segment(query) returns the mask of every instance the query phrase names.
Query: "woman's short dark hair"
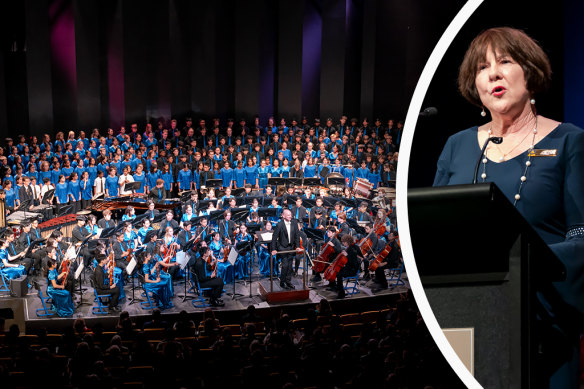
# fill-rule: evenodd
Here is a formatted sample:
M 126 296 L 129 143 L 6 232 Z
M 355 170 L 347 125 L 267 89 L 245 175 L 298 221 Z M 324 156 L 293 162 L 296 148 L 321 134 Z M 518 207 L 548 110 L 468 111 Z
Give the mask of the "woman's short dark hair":
M 485 61 L 487 52 L 489 48 L 495 53 L 511 56 L 523 69 L 527 90 L 534 94 L 545 91 L 549 86 L 551 79 L 551 67 L 548 57 L 538 43 L 521 30 L 507 27 L 499 27 L 485 30 L 472 41 L 465 55 L 459 70 L 458 83 L 459 92 L 470 102 L 480 107 L 482 103 L 475 85 L 475 80 L 478 68 L 481 62 Z

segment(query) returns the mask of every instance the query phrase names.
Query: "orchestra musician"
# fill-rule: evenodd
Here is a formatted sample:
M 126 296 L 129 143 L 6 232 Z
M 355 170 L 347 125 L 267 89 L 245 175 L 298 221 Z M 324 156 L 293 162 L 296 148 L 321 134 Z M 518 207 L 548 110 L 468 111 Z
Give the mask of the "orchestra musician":
M 219 231 L 222 240 L 228 244 L 232 244 L 232 239 L 235 235 L 233 234 L 237 227 L 234 221 L 231 220 L 232 215 L 230 210 L 226 210 L 224 213 L 224 220 L 219 222 Z
M 340 230 L 339 236 L 342 237 L 342 236 L 347 234 L 351 234 L 351 229 L 347 222 L 347 214 L 343 212 L 337 215 L 338 221 L 338 227 Z
M 11 263 L 18 259 L 18 255 L 15 257 L 11 257 L 8 253 L 8 248 L 12 243 L 7 239 L 0 239 L 0 271 L 9 279 L 14 279 L 26 274 L 25 266 L 21 264 Z
M 262 276 L 270 276 L 270 262 L 269 264 L 270 254 L 268 244 L 268 242 L 259 242 L 256 246 L 258 251 L 259 263 L 259 271 Z M 262 233 L 267 232 L 273 232 L 272 223 L 269 219 L 265 224 Z M 278 267 L 276 263 L 274 263 L 273 268 L 273 274 L 277 276 L 278 272 Z
M 163 260 L 160 264 L 167 269 L 166 270 L 170 276 L 174 279 L 178 277 L 180 272 L 180 268 L 176 260 L 176 252 L 179 248 L 179 244 L 174 234 L 174 228 L 170 227 L 166 227 L 165 234 L 162 239 L 161 246 L 163 250 L 164 255 L 162 256 Z M 175 255 L 170 256 L 174 252 Z
M 336 235 L 337 231 L 334 227 L 328 227 L 326 231 L 326 235 L 324 243 L 326 245 L 332 246 L 335 252 L 328 258 L 331 262 L 342 250 L 342 246 L 339 240 Z M 315 273 L 313 268 L 313 275 L 312 282 L 318 282 L 322 280 L 322 276 L 321 273 Z M 321 247 L 321 253 L 324 249 L 324 247 Z
M 93 272 L 94 284 L 98 294 L 102 295 L 105 294 L 110 294 L 111 298 L 109 299 L 108 308 L 110 312 L 120 312 L 121 310 L 118 304 L 120 296 L 120 288 L 118 284 L 114 282 L 110 285 L 108 273 L 110 264 L 108 258 L 105 254 L 100 253 L 95 256 L 98 263 Z
M 379 265 L 375 271 L 375 275 L 374 279 L 375 287 L 372 288 L 372 292 L 375 293 L 388 288 L 388 284 L 385 272 L 386 269 L 395 268 L 399 266 L 401 258 L 401 250 L 397 242 L 397 236 L 395 232 L 390 232 L 388 238 L 388 243 L 391 248 L 391 250 L 388 255 L 383 262 L 379 263 Z
M 130 260 L 128 257 L 130 253 L 130 247 L 128 243 L 124 239 L 125 232 L 121 231 L 116 234 L 116 241 L 113 245 L 114 255 L 116 266 L 122 270 L 124 273 Z
M 326 227 L 326 221 L 324 217 L 323 216 L 324 209 L 322 206 L 318 207 L 319 206 L 315 207 L 311 210 L 311 216 L 309 220 L 309 226 L 310 228 L 321 229 L 325 229 Z
M 160 241 L 156 245 L 155 250 L 156 254 L 154 256 L 146 250 L 142 254 L 142 271 L 144 275 L 144 287 L 147 292 L 153 292 L 157 299 L 157 302 L 160 309 L 167 309 L 173 307 L 172 299 L 173 293 L 171 277 L 166 273 L 161 271 L 162 265 L 161 266 L 162 245 Z
M 192 274 L 196 276 L 201 288 L 211 288 L 209 294 L 211 306 L 218 307 L 224 306 L 224 302 L 220 298 L 224 285 L 224 281 L 219 277 L 212 278 L 207 275 L 212 269 L 213 260 L 211 259 L 212 253 L 211 248 L 202 246 L 199 250 L 199 255 L 196 259 L 193 267 Z
M 164 185 L 165 181 L 163 179 L 159 178 L 156 181 L 156 186 L 150 189 L 148 196 L 148 199 L 153 201 L 159 203 L 165 200 L 166 198 L 166 191 Z
M 73 228 L 72 233 L 72 243 L 77 246 L 81 245 L 82 242 L 92 234 L 85 228 L 86 218 L 84 215 L 77 215 L 76 219 L 78 224 Z M 88 248 L 86 246 L 81 248 L 80 253 L 83 259 L 85 268 L 86 266 L 87 268 L 92 257 L 92 256 Z
M 343 278 L 353 276 L 359 271 L 360 264 L 360 260 L 362 257 L 359 247 L 355 243 L 353 236 L 349 235 L 343 235 L 341 238 L 341 243 L 343 247 L 341 253 L 347 257 L 347 262 L 340 270 L 337 274 L 336 281 L 331 281 L 329 284 L 329 289 L 339 292 L 337 298 L 344 298 L 346 294 L 344 289 Z
M 71 295 L 69 291 L 65 289 L 65 285 L 63 284 L 63 280 L 66 276 L 65 272 L 59 273 L 57 269 L 57 261 L 50 257 L 47 262 L 48 266 L 46 273 L 48 281 L 47 291 L 47 295 L 51 298 L 52 302 L 51 310 L 56 312 L 59 317 L 69 317 L 73 315 L 74 311 L 74 307 Z
M 275 226 L 271 247 L 271 254 L 276 255 L 281 259 L 282 267 L 280 282 L 280 286 L 285 289 L 295 289 L 291 282 L 292 272 L 292 262 L 294 257 L 294 253 L 277 254 L 278 252 L 295 250 L 300 252 L 300 236 L 297 223 L 292 222 L 292 212 L 286 208 L 282 213 L 282 220 Z
M 210 237 L 213 231 L 209 226 L 208 223 L 208 219 L 205 217 L 200 219 L 199 223 L 199 227 L 195 230 L 195 236 L 199 237 L 200 240 L 206 240 L 209 235 Z
M 174 215 L 173 211 L 172 210 L 168 210 L 166 214 L 166 218 L 161 224 L 159 233 L 162 235 L 166 230 L 167 227 L 171 227 L 175 229 L 179 227 L 179 223 L 175 220 L 173 219 Z
M 33 259 L 28 258 L 24 258 L 28 246 L 22 247 L 20 241 L 15 244 L 15 233 L 11 230 L 7 230 L 5 233 L 5 240 L 7 241 L 7 245 L 5 249 L 5 253 L 7 261 L 14 264 L 22 265 L 25 271 L 25 274 L 28 274 L 33 264 Z M 40 263 L 35 266 L 35 271 L 41 269 Z M 40 259 L 42 257 L 36 256 Z
M 153 220 L 159 213 L 160 212 L 156 209 L 155 208 L 155 203 L 151 200 L 150 199 L 147 203 L 148 208 L 146 212 L 144 212 L 148 215 L 147 217 L 148 219 Z
M 180 246 L 180 249 L 184 251 L 185 248 L 188 243 L 193 236 L 192 231 L 191 233 L 192 223 L 190 219 L 182 222 L 182 229 L 178 232 L 177 239 L 178 242 Z
M 218 259 L 217 266 L 217 278 L 221 278 L 224 283 L 229 283 L 233 282 L 234 278 L 234 267 L 231 263 L 227 261 L 228 251 L 231 244 L 222 245 L 220 233 L 214 232 L 212 234 L 212 240 L 209 246 L 213 259 Z
M 371 217 L 368 211 L 367 212 L 368 206 L 367 202 L 362 202 L 359 204 L 358 211 L 356 217 L 357 222 L 358 221 L 362 221 L 369 222 L 371 221 Z
M 38 263 L 38 255 L 39 246 L 36 246 L 33 248 L 29 257 L 24 257 L 27 253 L 30 246 L 36 239 L 34 235 L 31 230 L 32 224 L 30 220 L 25 220 L 21 223 L 22 231 L 20 236 L 18 239 L 18 245 L 21 256 L 22 259 L 18 262 L 25 266 L 26 274 L 29 274 L 30 270 L 32 266 L 35 261 L 35 256 L 37 257 L 36 262 Z
M 103 211 L 103 218 L 98 221 L 98 226 L 103 229 L 106 230 L 104 229 L 112 228 L 116 226 L 115 222 L 111 219 L 112 214 L 111 210 L 107 209 Z
M 303 222 L 304 218 L 307 216 L 307 212 L 306 208 L 302 205 L 302 197 L 298 196 L 295 202 L 295 204 L 291 209 L 292 214 L 294 218 L 301 222 Z
M 141 227 L 138 231 L 136 235 L 137 235 L 138 244 L 141 246 L 146 244 L 148 242 L 145 242 L 148 232 L 153 230 L 150 219 L 149 218 L 145 218 L 142 222 L 142 226 Z

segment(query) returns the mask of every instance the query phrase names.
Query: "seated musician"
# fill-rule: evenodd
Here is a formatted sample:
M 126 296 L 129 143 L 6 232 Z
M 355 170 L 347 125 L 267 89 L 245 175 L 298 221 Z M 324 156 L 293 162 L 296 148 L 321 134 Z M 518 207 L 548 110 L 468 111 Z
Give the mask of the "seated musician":
M 228 244 L 232 244 L 232 241 L 235 235 L 236 224 L 231 219 L 232 214 L 230 210 L 226 210 L 224 213 L 224 220 L 219 222 L 219 231 L 222 240 Z
M 87 216 L 87 221 L 85 227 L 85 228 L 92 236 L 97 235 L 98 231 L 97 221 L 95 215 L 91 214 Z
M 299 231 L 301 243 L 302 244 L 304 248 L 306 248 L 308 244 L 308 238 L 303 228 L 303 223 L 299 221 L 298 224 Z M 298 254 L 297 252 L 294 261 L 294 276 L 298 276 L 298 272 L 300 264 L 304 257 L 304 252 L 299 252 Z M 324 218 L 319 219 L 324 222 Z
M 85 229 L 86 217 L 83 215 L 77 215 L 77 225 L 73 228 L 72 233 L 72 243 L 77 246 L 81 245 L 83 241 L 92 235 Z M 87 267 L 93 257 L 90 252 L 86 244 L 81 248 L 80 253 L 82 255 L 85 267 Z
M 130 248 L 128 244 L 124 239 L 125 232 L 121 231 L 116 234 L 116 242 L 113 244 L 114 256 L 116 264 L 116 267 L 120 268 L 123 271 L 125 271 L 130 260 L 128 257 L 130 253 Z
M 193 234 L 191 231 L 192 221 L 191 223 L 190 219 L 183 222 L 182 223 L 182 229 L 178 232 L 177 239 L 180 246 L 180 249 L 184 251 L 185 247 L 189 241 L 193 238 Z
M 42 239 L 42 236 L 38 227 L 39 223 L 39 219 L 34 217 L 31 221 L 31 227 L 30 232 L 31 238 L 32 236 L 34 240 L 38 240 Z M 40 246 L 43 246 L 43 243 L 41 243 Z
M 199 224 L 200 222 L 199 226 L 195 231 L 195 235 L 201 239 L 199 240 L 207 240 L 209 236 L 213 233 L 213 231 L 208 224 L 208 219 L 206 218 L 201 218 Z
M 304 191 L 304 195 L 302 197 L 309 199 L 314 199 L 315 197 L 315 196 L 310 188 L 306 188 Z
M 145 242 L 148 232 L 153 230 L 152 226 L 151 225 L 151 221 L 149 218 L 145 218 L 142 222 L 142 226 L 141 227 L 138 231 L 136 235 L 137 235 L 138 245 L 142 246 L 147 244 L 147 242 Z
M 281 210 L 282 208 L 278 203 L 278 199 L 275 197 L 273 197 L 270 205 L 268 208 L 275 208 Z M 270 216 L 272 217 L 268 217 L 268 220 L 272 222 L 276 222 L 276 224 L 279 220 L 279 217 L 277 216 Z M 282 211 L 277 211 L 280 212 Z
M 18 247 L 19 254 L 21 254 L 19 263 L 25 266 L 26 274 L 28 274 L 32 266 L 35 261 L 35 257 L 37 258 L 36 261 L 38 264 L 38 257 L 39 245 L 35 246 L 29 254 L 28 250 L 31 245 L 36 239 L 35 235 L 32 232 L 32 224 L 30 220 L 26 220 L 21 223 L 22 231 L 17 243 Z M 42 269 L 35 269 L 40 271 Z
M 14 263 L 18 258 L 22 257 L 22 255 L 13 256 L 11 257 L 8 252 L 8 248 L 12 243 L 7 239 L 0 239 L 0 271 L 9 279 L 14 279 L 26 274 L 26 270 L 24 265 L 20 264 Z M 9 231 L 10 233 L 13 231 Z
M 124 224 L 124 229 L 123 227 L 124 235 L 124 241 L 129 245 L 127 246 L 133 249 L 137 249 L 136 248 L 138 244 L 138 238 L 137 234 L 134 230 L 133 225 L 130 221 L 126 221 Z
M 122 221 L 130 221 L 135 219 L 136 217 L 135 210 L 133 206 L 127 206 L 127 207 L 122 217 Z
M 162 269 L 165 271 L 174 279 L 178 277 L 180 272 L 180 268 L 176 260 L 176 253 L 179 248 L 179 244 L 174 233 L 174 229 L 170 227 L 166 227 L 165 234 L 162 238 L 161 244 L 164 254 L 162 258 L 161 265 L 166 269 Z M 174 252 L 174 255 L 171 254 Z
M 235 265 L 235 275 L 236 279 L 241 279 L 249 276 L 249 266 L 252 259 L 251 250 L 250 250 L 242 254 L 241 251 L 236 260 Z M 248 232 L 247 226 L 243 223 L 239 228 L 239 232 L 235 238 L 235 244 L 243 242 L 250 242 L 254 240 L 252 236 Z
M 249 222 L 250 222 L 252 213 L 258 213 L 259 209 L 259 202 L 257 198 L 254 198 L 252 201 L 252 206 L 250 207 L 249 214 L 247 220 Z
M 362 239 L 371 239 L 371 248 L 369 252 L 363 253 L 364 255 L 363 265 L 364 269 L 364 278 L 369 280 L 370 276 L 368 268 L 370 261 L 374 259 L 376 254 L 380 251 L 385 247 L 385 241 L 379 238 L 374 229 L 374 227 L 371 223 L 367 223 L 364 227 L 365 231 L 365 235 Z
M 148 208 L 146 212 L 144 213 L 148 214 L 148 219 L 153 220 L 159 213 L 159 211 L 155 209 L 155 203 L 151 200 L 150 199 L 147 203 Z
M 111 298 L 109 299 L 108 308 L 111 312 L 120 312 L 121 310 L 118 304 L 120 296 L 120 287 L 115 281 L 112 274 L 111 286 L 110 283 L 110 271 L 115 271 L 109 267 L 116 264 L 111 264 L 108 258 L 105 254 L 98 254 L 96 257 L 98 264 L 94 270 L 93 276 L 96 290 L 99 295 L 111 294 Z
M 214 278 L 208 275 L 210 270 L 212 272 L 213 260 L 211 259 L 212 253 L 211 249 L 208 247 L 200 247 L 199 255 L 196 259 L 193 267 L 192 274 L 196 276 L 201 288 L 212 288 L 209 293 L 210 301 L 210 305 L 217 307 L 218 306 L 224 306 L 224 304 L 220 297 L 222 293 L 224 285 L 224 281 L 218 276 Z
M 174 229 L 179 227 L 179 223 L 175 220 L 173 219 L 174 215 L 173 211 L 172 210 L 168 210 L 166 214 L 166 219 L 161 223 L 160 230 L 160 234 L 163 234 L 166 230 L 166 228 L 170 226 Z
M 166 198 L 166 191 L 164 185 L 165 181 L 163 179 L 159 178 L 156 181 L 156 186 L 151 189 L 148 195 L 148 198 L 153 201 L 159 203 L 165 200 Z
M 338 223 L 337 215 L 343 212 L 343 206 L 341 202 L 336 202 L 334 206 L 334 208 L 331 212 L 329 216 L 331 222 L 335 227 Z
M 358 221 L 363 221 L 367 222 L 371 221 L 371 217 L 368 211 L 367 212 L 368 206 L 369 205 L 365 202 L 361 202 L 359 205 L 358 210 L 356 217 L 357 222 Z
M 400 265 L 401 257 L 401 250 L 397 242 L 397 233 L 390 232 L 388 238 L 388 244 L 391 248 L 390 252 L 383 262 L 380 263 L 375 272 L 374 282 L 375 286 L 371 289 L 373 293 L 375 293 L 381 290 L 388 288 L 388 284 L 385 272 L 386 269 L 396 268 Z
M 157 242 L 155 249 L 156 255 L 153 255 L 146 251 L 142 255 L 142 260 L 143 264 L 142 269 L 145 280 L 144 287 L 147 292 L 153 292 L 156 297 L 159 308 L 164 309 L 173 307 L 172 298 L 173 295 L 172 282 L 170 275 L 162 270 L 161 260 L 162 260 L 161 254 L 162 246 L 161 242 Z
M 341 237 L 346 234 L 351 234 L 351 229 L 347 222 L 347 216 L 345 213 L 341 213 L 337 215 L 338 221 L 338 229 L 340 229 L 339 237 Z
M 229 206 L 229 200 L 234 197 L 231 193 L 231 188 L 229 187 L 228 186 L 225 190 L 225 195 L 221 197 L 220 202 L 220 207 L 218 202 L 218 208 L 221 209 L 227 209 Z
M 252 185 L 250 184 L 245 184 L 244 188 L 244 192 L 243 192 L 238 196 L 243 197 L 251 196 L 252 189 Z
M 231 198 L 229 201 L 229 210 L 235 209 L 236 208 L 240 208 L 237 206 L 237 202 L 235 198 Z
M 293 219 L 294 218 L 301 222 L 303 222 L 304 218 L 307 216 L 307 212 L 306 208 L 302 205 L 302 197 L 299 196 L 296 200 L 295 204 L 291 209 Z
M 212 253 L 213 258 L 217 260 L 217 278 L 221 278 L 224 283 L 229 283 L 233 282 L 234 278 L 234 268 L 232 264 L 227 260 L 229 253 L 231 245 L 229 244 L 224 245 L 221 241 L 221 237 L 220 234 L 215 232 L 216 233 L 212 233 L 212 240 L 209 246 Z
M 327 258 L 326 258 L 329 262 L 335 259 L 337 255 L 341 252 L 342 248 L 341 242 L 339 240 L 335 235 L 337 231 L 334 227 L 328 227 L 326 231 L 326 235 L 324 243 L 326 245 L 334 247 L 334 253 Z M 322 280 L 322 277 L 320 273 L 315 273 L 313 268 L 313 275 L 312 282 L 318 282 Z M 324 252 L 325 247 L 323 246 L 320 251 Z
M 52 302 L 51 310 L 56 312 L 61 317 L 69 317 L 73 315 L 74 311 L 74 307 L 71 295 L 69 291 L 65 289 L 65 285 L 63 284 L 63 280 L 66 276 L 65 272 L 59 273 L 57 269 L 57 261 L 52 258 L 48 258 L 48 265 L 46 273 L 48 281 L 47 291 L 47 295 L 51 298 Z
M 338 292 L 338 298 L 344 298 L 346 294 L 344 289 L 343 278 L 353 276 L 359 271 L 361 254 L 359 247 L 355 243 L 354 238 L 350 235 L 342 235 L 341 242 L 343 248 L 341 253 L 347 257 L 347 263 L 341 268 L 336 277 L 336 281 L 331 281 L 328 286 L 331 290 Z
M 265 193 L 264 197 L 269 199 L 274 198 L 274 196 L 272 186 L 267 186 L 265 189 Z
M 74 296 L 76 280 L 75 279 L 75 272 L 77 269 L 77 262 L 73 259 L 76 259 L 65 255 L 59 260 L 57 253 L 56 247 L 57 245 L 55 239 L 50 239 L 48 243 L 48 247 L 44 248 L 39 251 L 43 251 L 45 256 L 43 259 L 44 265 L 44 269 L 48 269 L 48 261 L 52 259 L 57 261 L 57 270 L 58 274 L 65 273 L 67 282 L 64 282 L 65 288 L 69 292 L 72 297 Z
M 197 190 L 192 190 L 191 193 L 190 199 L 186 201 L 186 202 L 184 205 L 183 212 L 186 212 L 186 207 L 191 206 L 193 210 L 195 210 L 197 206 L 198 202 L 198 194 Z
M 216 197 L 214 188 L 209 188 L 206 197 L 205 196 L 204 200 L 217 200 L 217 197 Z
M 258 251 L 259 263 L 259 271 L 262 276 L 270 276 L 270 259 L 269 242 L 261 242 L 256 245 Z M 273 227 L 272 222 L 268 220 L 265 224 L 262 233 L 267 232 L 273 233 Z M 276 277 L 278 273 L 278 267 L 275 261 L 277 257 L 274 257 L 273 269 L 273 273 Z
M 181 219 L 180 225 L 182 228 L 183 223 L 188 220 L 189 221 L 190 221 L 197 216 L 193 213 L 193 209 L 192 206 L 188 205 L 187 204 L 185 211 L 182 216 Z
M 322 205 L 322 198 L 319 197 L 317 200 L 317 206 L 312 208 L 310 215 L 309 222 L 309 227 L 319 229 L 324 229 L 326 224 L 326 220 L 323 216 L 325 209 Z
M 112 214 L 111 210 L 107 209 L 103 211 L 103 218 L 98 221 L 98 224 L 99 228 L 105 229 L 115 227 L 115 223 L 111 218 Z

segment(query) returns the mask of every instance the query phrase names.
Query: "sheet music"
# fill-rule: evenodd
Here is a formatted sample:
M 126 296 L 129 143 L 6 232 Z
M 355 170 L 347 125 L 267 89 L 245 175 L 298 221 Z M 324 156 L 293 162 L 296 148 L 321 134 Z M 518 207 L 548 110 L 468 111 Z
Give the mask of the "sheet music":
M 260 234 L 261 236 L 261 240 L 264 241 L 271 241 L 273 236 L 273 232 L 265 232 Z
M 227 259 L 228 262 L 232 265 L 234 265 L 238 255 L 238 253 L 234 246 L 232 248 Z
M 82 272 L 84 268 L 84 266 L 83 262 L 80 262 L 78 267 L 75 273 L 74 278 L 75 280 L 79 279 L 79 277 Z
M 95 236 L 95 239 L 99 239 L 103 230 L 103 228 L 98 228 L 97 232 Z
M 176 254 L 176 261 L 180 266 L 181 270 L 184 270 L 190 258 L 184 251 L 178 251 Z
M 65 258 L 68 259 L 75 259 L 77 256 L 77 254 L 75 246 L 72 246 L 68 248 L 65 254 Z
M 126 273 L 128 274 L 132 274 L 135 267 L 136 267 L 137 263 L 137 262 L 135 258 L 136 257 L 132 257 L 132 258 L 126 268 Z
M 181 270 L 184 270 L 188 263 L 191 258 L 192 257 L 183 251 L 180 251 L 176 253 L 176 264 L 177 262 L 180 266 Z

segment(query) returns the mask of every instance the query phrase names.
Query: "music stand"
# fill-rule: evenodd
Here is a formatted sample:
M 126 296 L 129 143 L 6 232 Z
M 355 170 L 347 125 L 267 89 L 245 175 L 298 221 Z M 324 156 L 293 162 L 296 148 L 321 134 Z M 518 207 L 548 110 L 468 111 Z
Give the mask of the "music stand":
M 239 205 L 250 205 L 252 204 L 254 199 L 258 200 L 258 204 L 262 205 L 264 196 L 244 196 L 246 197 L 242 197 L 236 198 L 236 204 Z
M 134 194 L 136 190 L 140 189 L 142 184 L 140 181 L 135 181 L 137 182 L 126 183 L 124 186 L 124 192 L 128 192 L 129 191 L 133 193 L 131 194 Z
M 220 179 L 208 179 L 206 183 L 206 187 L 209 188 L 218 188 L 222 187 L 222 180 Z
M 343 177 L 333 177 L 329 176 L 326 178 L 326 182 L 328 186 L 334 185 L 337 186 L 345 186 L 346 184 L 345 178 Z
M 323 166 L 319 174 L 322 178 L 326 178 L 328 175 L 330 171 L 329 167 Z
M 272 177 L 268 179 L 268 185 L 272 185 L 279 186 L 286 185 L 289 179 L 288 178 L 278 177 Z
M 247 208 L 232 208 L 231 210 L 230 208 L 231 214 L 231 220 L 235 222 L 236 223 L 240 222 L 246 218 L 249 214 L 249 209 Z
M 240 242 L 235 245 L 235 248 L 239 256 L 240 255 L 244 255 L 249 252 L 251 256 L 250 260 L 249 271 L 250 294 L 249 298 L 253 298 L 251 287 L 252 289 L 252 282 L 253 260 L 253 255 L 254 241 L 243 241 L 245 242 Z M 240 294 L 241 298 L 244 296 Z M 235 294 L 235 289 L 234 292 Z
M 160 223 L 166 218 L 166 212 L 162 212 L 154 216 L 154 218 L 151 224 Z
M 312 177 L 308 178 L 304 178 L 303 181 L 303 186 L 321 186 L 322 184 L 320 178 L 316 177 Z
M 302 186 L 303 184 L 303 178 L 294 177 L 290 177 L 286 179 L 286 184 L 288 187 L 291 186 Z
M 73 213 L 72 212 L 73 208 L 73 206 L 71 205 L 65 205 L 59 209 L 58 216 L 58 217 Z
M 41 203 L 49 202 L 47 201 L 54 195 L 55 191 L 55 189 L 51 189 L 44 193 L 42 200 L 41 199 Z
M 356 220 L 351 218 L 347 218 L 347 223 L 350 227 L 354 229 L 356 233 L 361 235 L 365 235 L 367 234 L 364 227 L 360 226 Z
M 245 188 L 236 188 L 232 189 L 232 194 L 234 197 L 238 197 L 243 193 L 245 192 Z
M 264 217 L 267 218 L 274 217 L 272 218 L 277 218 L 280 216 L 280 212 L 284 209 L 282 208 L 278 208 L 262 207 L 258 209 L 258 214 L 260 218 Z

